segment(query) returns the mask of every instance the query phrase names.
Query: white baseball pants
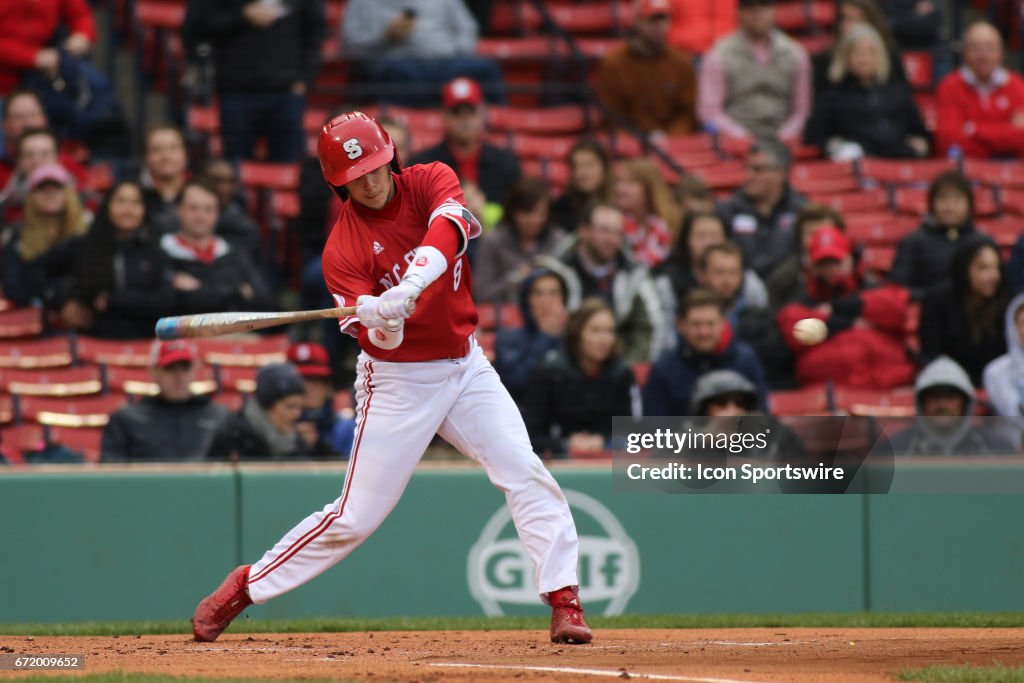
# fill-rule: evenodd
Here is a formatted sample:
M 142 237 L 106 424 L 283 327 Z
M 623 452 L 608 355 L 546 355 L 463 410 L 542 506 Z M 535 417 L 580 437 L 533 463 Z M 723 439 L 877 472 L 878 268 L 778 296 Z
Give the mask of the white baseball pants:
M 377 529 L 399 500 L 420 458 L 436 433 L 483 466 L 491 482 L 504 492 L 518 533 L 535 566 L 535 581 L 540 595 L 577 583 L 578 539 L 567 501 L 553 477 L 533 452 L 520 412 L 474 339 L 467 355 L 461 359 L 411 363 L 398 363 L 376 360 L 364 353 L 359 357 L 357 384 L 357 423 L 352 453 L 340 497 L 294 527 L 250 569 L 248 591 L 257 605 L 300 586 L 341 561 Z

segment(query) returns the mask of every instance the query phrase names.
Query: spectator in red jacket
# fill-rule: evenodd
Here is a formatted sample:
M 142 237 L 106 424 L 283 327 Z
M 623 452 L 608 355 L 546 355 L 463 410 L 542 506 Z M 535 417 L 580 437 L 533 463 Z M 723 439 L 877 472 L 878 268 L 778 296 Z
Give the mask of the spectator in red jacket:
M 692 54 L 703 54 L 720 38 L 732 33 L 737 27 L 737 3 L 717 0 L 672 0 L 672 18 L 668 38 L 669 43 Z
M 0 0 L 0 26 L 4 27 L 0 40 L 0 97 L 8 94 L 18 86 L 25 72 L 36 69 L 55 73 L 58 67 L 59 53 L 57 48 L 48 46 L 61 23 L 68 27 L 70 35 L 61 47 L 75 56 L 84 56 L 96 39 L 95 23 L 87 0 Z
M 782 308 L 777 317 L 781 333 L 796 356 L 796 377 L 801 384 L 813 384 L 830 380 L 841 385 L 882 389 L 913 383 L 915 371 L 904 347 L 903 340 L 909 295 L 906 289 L 894 285 L 864 291 L 854 267 L 850 240 L 840 229 L 831 227 L 819 229 L 812 237 L 809 250 L 811 269 L 806 294 Z M 794 335 L 793 329 L 798 320 L 814 317 L 827 323 L 828 335 L 824 341 L 815 345 L 801 344 Z
M 1024 151 L 1024 79 L 1001 66 L 1003 55 L 1002 40 L 996 28 L 987 22 L 977 22 L 964 33 L 963 66 L 943 79 L 938 89 L 937 100 L 938 118 L 936 132 L 937 152 L 943 154 L 958 147 L 964 156 L 982 158 L 1010 156 L 1020 156 Z

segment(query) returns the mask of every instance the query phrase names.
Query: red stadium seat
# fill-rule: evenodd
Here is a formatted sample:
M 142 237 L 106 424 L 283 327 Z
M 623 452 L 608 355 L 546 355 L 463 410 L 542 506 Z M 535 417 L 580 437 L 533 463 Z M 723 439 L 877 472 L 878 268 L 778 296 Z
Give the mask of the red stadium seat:
M 869 271 L 880 274 L 886 274 L 891 270 L 895 255 L 895 247 L 881 246 L 869 246 L 863 251 L 862 262 L 865 268 Z
M 11 309 L 0 312 L 0 338 L 15 338 L 36 336 L 42 333 L 44 328 L 43 312 L 41 308 L 30 308 Z
M 576 138 L 567 136 L 543 136 L 516 134 L 511 137 L 511 144 L 509 148 L 520 159 L 540 158 L 557 159 L 564 159 L 568 157 L 569 150 L 576 143 Z M 500 146 L 506 146 L 499 143 Z
M 770 414 L 779 416 L 794 415 L 830 415 L 828 394 L 826 385 L 815 385 L 793 390 L 771 392 L 768 397 L 768 406 Z
M 105 368 L 106 385 L 109 391 L 122 393 L 131 396 L 153 396 L 160 392 L 149 368 L 109 366 Z M 211 367 L 204 365 L 197 368 L 197 377 L 190 387 L 194 394 L 206 394 L 216 392 L 217 386 L 214 376 L 214 371 Z
M 100 462 L 103 427 L 65 427 L 54 425 L 48 425 L 45 429 L 47 443 L 51 445 L 59 445 L 71 451 L 81 453 L 84 461 L 93 463 Z
M 630 3 L 617 0 L 611 2 L 590 2 L 573 5 L 549 5 L 548 9 L 554 22 L 562 29 L 574 35 L 590 33 L 613 33 L 619 30 L 624 24 L 630 21 L 632 14 L 632 9 Z
M 488 108 L 488 126 L 494 131 L 512 131 L 518 134 L 551 135 L 577 135 L 586 129 L 586 118 L 581 106 L 564 106 L 537 108 L 496 106 Z
M 0 424 L 8 424 L 12 422 L 14 418 L 14 406 L 12 397 L 8 395 L 0 395 Z
M 704 133 L 692 135 L 667 138 L 659 145 L 671 156 L 698 153 L 714 152 L 714 139 L 709 134 Z
M 218 404 L 226 407 L 233 412 L 238 412 L 242 407 L 245 401 L 245 396 L 236 392 L 221 392 L 214 395 L 213 401 Z
M 966 176 L 974 181 L 988 185 L 998 187 L 1005 191 L 1009 189 L 1020 190 L 1024 189 L 1024 167 L 1017 161 L 997 161 L 970 159 L 965 159 L 963 163 L 963 169 Z
M 180 30 L 184 22 L 186 7 L 185 2 L 169 2 L 165 0 L 138 0 L 135 4 L 135 15 L 140 25 L 144 27 L 157 29 Z
M 237 367 L 221 366 L 217 368 L 217 375 L 221 391 L 234 392 L 245 394 L 253 393 L 256 388 L 256 378 L 259 368 L 257 367 Z
M 1020 216 L 1024 216 L 1024 190 L 1007 189 L 1003 188 L 1000 193 L 1001 205 L 1005 212 Z
M 860 161 L 859 165 L 861 176 L 881 183 L 894 184 L 928 184 L 939 174 L 956 168 L 956 163 L 952 160 L 944 159 L 912 160 L 895 160 L 871 158 L 865 158 Z
M 860 191 L 860 183 L 855 176 L 850 175 L 846 177 L 824 178 L 811 177 L 793 178 L 791 183 L 795 189 L 804 194 L 812 195 L 849 193 Z
M 834 408 L 839 412 L 856 415 L 901 416 L 913 416 L 915 411 L 915 393 L 913 387 L 902 387 L 893 389 L 881 390 L 836 386 L 832 392 Z
M 799 161 L 794 164 L 791 171 L 791 180 L 810 180 L 814 179 L 825 180 L 843 179 L 855 177 L 855 168 L 853 162 L 837 162 L 829 160 L 819 160 L 815 161 Z
M 106 425 L 111 414 L 126 403 L 126 397 L 122 394 L 113 394 L 105 396 L 79 398 L 19 397 L 17 413 L 20 420 L 56 426 L 71 427 L 101 427 Z
M 810 200 L 825 204 L 844 214 L 855 213 L 875 213 L 888 211 L 890 207 L 889 196 L 887 191 L 881 188 L 866 190 L 835 195 L 830 194 L 816 195 L 811 195 Z
M 0 370 L 0 391 L 26 396 L 66 397 L 99 394 L 103 388 L 100 368 L 95 366 L 84 366 L 47 369 L 10 369 Z
M 243 185 L 253 188 L 267 188 L 273 190 L 294 190 L 298 188 L 301 170 L 299 164 L 242 161 L 239 166 L 239 179 Z
M 916 229 L 919 225 L 919 220 L 914 217 L 894 215 L 888 212 L 882 213 L 852 213 L 845 217 L 846 231 L 850 238 L 856 242 L 873 245 L 894 246 L 902 237 Z
M 976 221 L 976 226 L 979 231 L 990 236 L 1001 247 L 1012 247 L 1024 233 L 1024 218 L 1017 216 L 1002 216 L 1002 217 Z
M 248 340 L 220 339 L 202 339 L 197 342 L 201 357 L 206 363 L 232 367 L 257 367 L 276 362 L 286 361 L 286 353 L 289 343 L 287 334 Z
M 272 195 L 272 210 L 275 216 L 284 219 L 290 219 L 299 216 L 302 208 L 299 193 L 291 191 L 275 191 Z
M 712 190 L 729 190 L 737 188 L 746 181 L 747 173 L 745 166 L 739 162 L 725 162 L 718 165 L 694 168 L 691 173 L 699 178 Z
M 71 365 L 73 360 L 71 343 L 69 337 L 56 337 L 50 339 L 7 341 L 0 342 L 0 368 L 51 368 Z
M 99 339 L 83 336 L 77 336 L 75 343 L 75 353 L 79 361 L 110 366 L 149 367 L 152 363 L 152 352 L 153 340 L 109 340 Z

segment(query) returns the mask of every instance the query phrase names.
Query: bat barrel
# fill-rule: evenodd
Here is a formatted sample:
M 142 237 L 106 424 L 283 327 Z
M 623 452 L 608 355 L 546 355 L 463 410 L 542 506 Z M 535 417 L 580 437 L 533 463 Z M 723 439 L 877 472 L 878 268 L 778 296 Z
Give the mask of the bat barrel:
M 155 327 L 155 335 L 158 339 L 166 341 L 174 340 L 182 338 L 181 332 L 180 319 L 173 317 L 165 317 L 158 320 Z

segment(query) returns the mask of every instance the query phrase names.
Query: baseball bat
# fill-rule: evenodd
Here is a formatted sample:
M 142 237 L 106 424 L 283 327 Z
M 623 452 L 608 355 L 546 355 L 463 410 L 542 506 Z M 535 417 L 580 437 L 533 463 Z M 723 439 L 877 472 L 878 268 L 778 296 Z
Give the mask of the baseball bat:
M 347 306 L 324 309 L 286 312 L 244 312 L 197 314 L 161 318 L 156 322 L 155 333 L 157 338 L 163 340 L 207 337 L 252 331 L 289 324 L 314 320 L 347 317 L 356 313 L 357 306 Z M 405 304 L 410 315 L 415 308 L 415 302 L 410 298 Z M 396 326 L 400 321 L 389 321 L 390 325 Z

